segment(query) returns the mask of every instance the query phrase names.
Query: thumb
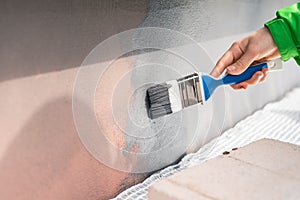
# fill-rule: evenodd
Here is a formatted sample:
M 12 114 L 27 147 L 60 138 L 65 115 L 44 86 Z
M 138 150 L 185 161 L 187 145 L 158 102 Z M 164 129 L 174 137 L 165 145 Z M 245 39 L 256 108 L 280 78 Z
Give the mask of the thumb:
M 251 53 L 248 51 L 246 51 L 238 60 L 226 68 L 228 73 L 234 75 L 238 75 L 242 73 L 254 62 L 256 57 L 255 54 Z

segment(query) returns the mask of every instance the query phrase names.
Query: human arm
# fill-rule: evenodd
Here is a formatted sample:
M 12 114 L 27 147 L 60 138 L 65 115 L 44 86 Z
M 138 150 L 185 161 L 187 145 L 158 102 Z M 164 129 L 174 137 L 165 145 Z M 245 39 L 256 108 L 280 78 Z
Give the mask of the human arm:
M 225 53 L 220 59 L 211 73 L 212 76 L 217 77 L 226 69 L 227 73 L 235 75 L 243 72 L 252 64 L 259 62 L 263 62 L 281 57 L 285 61 L 291 58 L 295 58 L 296 62 L 300 65 L 300 29 L 300 3 L 297 3 L 289 7 L 281 9 L 275 13 L 278 17 L 266 23 L 264 27 L 244 38 L 234 43 Z M 249 80 L 232 86 L 235 89 L 245 89 L 250 85 L 254 85 L 265 80 L 267 76 L 267 68 L 262 71 L 256 72 Z

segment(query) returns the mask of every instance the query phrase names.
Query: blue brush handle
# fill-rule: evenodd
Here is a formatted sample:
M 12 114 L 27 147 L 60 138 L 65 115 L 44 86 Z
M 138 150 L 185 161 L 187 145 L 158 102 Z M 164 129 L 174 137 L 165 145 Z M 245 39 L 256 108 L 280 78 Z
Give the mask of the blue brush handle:
M 224 77 L 221 79 L 223 83 L 224 84 L 228 85 L 235 84 L 245 81 L 249 79 L 258 71 L 260 71 L 265 68 L 268 68 L 268 64 L 267 63 L 263 63 L 258 65 L 248 67 L 242 74 L 238 75 L 231 75 L 229 74 Z
M 247 80 L 251 78 L 255 73 L 255 72 L 260 71 L 265 68 L 268 68 L 268 63 L 264 63 L 260 64 L 248 67 L 242 74 L 238 75 L 231 75 L 229 74 L 224 77 L 220 79 L 215 79 L 212 77 L 208 75 L 202 75 L 202 81 L 203 85 L 204 93 L 205 100 L 208 100 L 216 88 L 222 85 L 227 85 L 236 84 Z

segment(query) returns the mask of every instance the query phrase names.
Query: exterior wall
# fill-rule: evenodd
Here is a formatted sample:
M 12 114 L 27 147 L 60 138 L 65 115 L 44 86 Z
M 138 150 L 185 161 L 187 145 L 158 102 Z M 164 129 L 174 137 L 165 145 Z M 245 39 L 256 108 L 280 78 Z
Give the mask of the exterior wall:
M 234 35 L 252 31 L 262 26 L 263 22 L 274 17 L 274 10 L 291 3 L 290 1 L 254 1 L 242 0 L 222 1 L 149 1 L 149 5 L 144 1 L 41 1 L 4 1 L 0 1 L 0 36 L 1 40 L 0 49 L 0 89 L 1 96 L 0 105 L 0 122 L 0 199 L 107 199 L 142 179 L 144 175 L 132 175 L 109 168 L 94 159 L 87 151 L 78 138 L 73 121 L 71 99 L 73 84 L 78 68 L 85 57 L 97 44 L 113 34 L 135 27 L 155 26 L 168 28 L 185 33 L 202 43 L 214 61 L 222 54 L 234 39 L 239 38 Z M 277 74 L 269 78 L 268 83 L 246 91 L 238 93 L 226 88 L 227 100 L 225 129 L 232 126 L 239 120 L 265 104 L 278 98 L 286 91 L 298 83 L 299 73 L 291 61 L 282 75 Z M 221 132 L 212 126 L 209 138 L 196 142 L 194 148 L 213 137 L 217 136 Z M 201 66 L 200 70 L 208 73 L 212 66 Z M 252 98 L 258 95 L 259 102 Z M 236 102 L 246 102 L 237 106 Z M 216 98 L 216 102 L 225 100 Z M 271 92 L 265 96 L 265 91 Z
M 276 10 L 294 3 L 290 1 L 251 1 L 243 0 L 239 1 L 235 0 L 223 1 L 179 1 L 175 0 L 167 1 L 154 1 L 149 1 L 149 12 L 146 18 L 139 27 L 146 27 L 151 26 L 171 29 L 186 34 L 201 44 L 215 63 L 230 46 L 233 42 L 262 27 L 265 22 L 274 18 Z M 166 126 L 181 124 L 178 133 L 172 129 L 164 130 L 167 134 L 158 141 L 162 143 L 169 140 L 175 138 L 173 143 L 176 148 L 169 147 L 166 151 L 161 153 L 159 157 L 155 160 L 157 168 L 161 168 L 161 163 L 172 155 L 177 155 L 177 157 L 183 154 L 183 150 L 188 144 L 192 143 L 191 148 L 187 151 L 193 151 L 198 148 L 211 139 L 218 136 L 225 130 L 233 126 L 239 121 L 256 110 L 263 107 L 268 102 L 278 100 L 285 92 L 298 85 L 300 72 L 295 62 L 292 60 L 284 65 L 284 71 L 271 73 L 266 82 L 255 87 L 252 87 L 245 91 L 235 91 L 228 87 L 224 87 L 216 91 L 208 103 L 203 106 L 196 106 L 182 111 L 184 119 L 180 118 L 179 114 L 173 114 L 173 119 L 166 122 Z M 158 61 L 164 64 L 172 63 L 169 67 L 177 71 L 185 71 L 183 74 L 193 73 L 193 70 L 186 70 L 186 65 L 179 61 L 175 61 L 175 56 L 160 52 L 158 53 L 147 53 L 139 58 L 134 66 L 137 67 L 143 63 L 149 63 Z M 137 87 L 139 83 L 145 80 L 150 80 L 164 76 L 166 80 L 172 80 L 166 75 L 157 73 L 156 66 L 152 66 L 147 68 L 143 73 L 137 73 L 133 75 L 132 80 L 133 85 Z M 126 137 L 126 141 L 129 149 L 134 144 L 142 147 L 147 150 L 152 148 L 155 150 L 155 142 L 146 143 L 135 138 Z M 206 59 L 197 63 L 199 64 L 193 69 L 201 72 L 209 73 L 213 67 L 211 63 L 207 65 Z M 183 42 L 181 41 L 173 41 L 167 38 L 160 40 L 167 46 L 177 48 L 176 44 Z M 138 47 L 140 41 L 135 41 Z M 193 127 L 198 126 L 197 132 Z M 133 107 L 139 103 L 136 101 Z M 197 53 L 193 52 L 196 58 Z M 199 57 L 203 56 L 199 52 Z M 191 113 L 196 111 L 196 115 Z
M 36 75 L 53 71 L 58 71 L 79 66 L 90 51 L 98 44 L 112 35 L 136 27 L 142 22 L 146 15 L 147 11 L 147 4 L 146 0 L 137 1 L 135 0 L 126 1 L 110 0 L 100 0 L 102 1 L 90 0 L 83 1 L 77 0 L 47 0 L 35 1 L 31 0 L 26 2 L 19 0 L 0 0 L 1 33 L 0 31 L 1 43 L 0 48 L 1 52 L 0 57 L 1 63 L 0 80 L 6 80 L 25 76 Z
M 50 0 L 33 1 L 3 0 L 0 4 L 0 91 L 1 95 L 0 106 L 0 199 L 23 200 L 52 199 L 107 199 L 142 179 L 142 175 L 131 176 L 127 173 L 118 171 L 105 166 L 88 153 L 80 141 L 75 129 L 72 112 L 72 96 L 73 86 L 78 67 L 89 52 L 99 43 L 112 35 L 138 26 L 146 16 L 147 6 L 147 1 L 119 1 L 103 0 L 99 1 Z

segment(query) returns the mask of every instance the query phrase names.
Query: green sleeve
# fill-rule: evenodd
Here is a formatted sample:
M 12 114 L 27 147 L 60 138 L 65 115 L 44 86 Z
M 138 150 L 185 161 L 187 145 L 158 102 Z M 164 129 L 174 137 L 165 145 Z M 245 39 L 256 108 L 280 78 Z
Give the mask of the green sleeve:
M 288 61 L 291 57 L 295 59 L 298 65 L 300 65 L 300 3 L 296 3 L 291 6 L 278 10 L 276 14 L 277 18 L 276 18 L 264 24 L 270 31 L 278 48 L 281 55 L 283 61 Z

